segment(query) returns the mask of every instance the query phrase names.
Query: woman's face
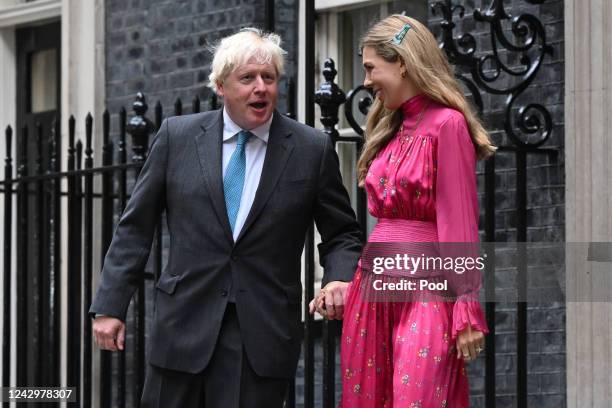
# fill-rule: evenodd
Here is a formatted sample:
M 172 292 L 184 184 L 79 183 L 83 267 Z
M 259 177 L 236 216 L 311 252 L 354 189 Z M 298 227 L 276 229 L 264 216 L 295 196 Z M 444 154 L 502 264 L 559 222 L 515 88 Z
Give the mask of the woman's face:
M 406 99 L 407 83 L 407 79 L 401 76 L 403 70 L 405 70 L 399 59 L 395 62 L 388 62 L 377 54 L 374 48 L 367 46 L 363 48 L 362 57 L 365 74 L 364 86 L 372 89 L 375 97 L 379 99 L 388 110 L 397 110 Z

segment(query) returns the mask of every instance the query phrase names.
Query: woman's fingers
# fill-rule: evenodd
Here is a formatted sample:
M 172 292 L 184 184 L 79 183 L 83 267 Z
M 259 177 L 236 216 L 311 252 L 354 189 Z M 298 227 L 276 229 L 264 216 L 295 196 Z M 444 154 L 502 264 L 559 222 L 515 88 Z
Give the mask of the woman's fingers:
M 458 341 L 457 347 L 458 353 L 457 358 L 460 358 L 469 359 L 469 348 L 468 348 L 466 343 Z
M 478 355 L 476 351 L 476 342 L 474 341 L 469 341 L 467 347 L 468 345 L 468 350 L 470 358 L 470 360 L 472 360 L 476 359 Z
M 309 310 L 312 315 L 315 311 L 318 313 L 322 316 L 325 317 L 326 313 L 324 305 L 324 298 L 320 292 L 310 303 L 309 306 Z
M 325 291 L 324 293 L 323 291 L 325 298 L 325 305 L 326 315 L 327 319 L 333 320 L 336 316 L 336 313 L 334 301 L 334 296 L 333 292 L 329 291 Z
M 344 298 L 343 294 L 341 290 L 337 290 L 333 292 L 334 294 L 334 302 L 335 314 L 336 314 L 335 318 L 339 320 L 343 318 L 344 309 L 343 298 Z
M 316 311 L 315 303 L 316 299 L 317 298 L 315 298 L 311 300 L 309 304 L 309 313 L 312 314 Z
M 457 340 L 457 358 L 463 358 L 468 362 L 476 359 L 482 350 L 484 350 L 484 336 L 481 332 L 477 331 L 472 331 L 470 327 L 463 332 L 459 336 Z

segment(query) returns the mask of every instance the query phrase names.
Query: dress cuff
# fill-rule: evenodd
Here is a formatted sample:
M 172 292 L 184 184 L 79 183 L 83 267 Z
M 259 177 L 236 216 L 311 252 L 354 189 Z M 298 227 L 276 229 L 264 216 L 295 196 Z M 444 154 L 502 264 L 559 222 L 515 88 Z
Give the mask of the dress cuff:
M 469 323 L 473 329 L 487 334 L 489 331 L 484 313 L 478 300 L 464 300 L 460 297 L 455 303 L 453 309 L 453 321 L 451 335 L 453 341 L 455 341 L 459 333 L 466 328 Z

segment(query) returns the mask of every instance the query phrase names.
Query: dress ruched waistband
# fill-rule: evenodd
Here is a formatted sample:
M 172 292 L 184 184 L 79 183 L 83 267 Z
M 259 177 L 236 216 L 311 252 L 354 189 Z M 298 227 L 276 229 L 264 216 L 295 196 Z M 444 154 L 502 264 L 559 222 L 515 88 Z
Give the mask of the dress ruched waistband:
M 438 236 L 435 222 L 416 220 L 397 218 L 380 218 L 369 237 L 368 242 L 438 242 Z

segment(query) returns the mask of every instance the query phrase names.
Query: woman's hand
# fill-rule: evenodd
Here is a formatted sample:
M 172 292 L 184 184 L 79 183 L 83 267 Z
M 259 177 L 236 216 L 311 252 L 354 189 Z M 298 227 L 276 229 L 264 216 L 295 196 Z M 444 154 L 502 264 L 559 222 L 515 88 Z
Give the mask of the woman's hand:
M 310 314 L 312 314 L 316 311 L 325 318 L 331 320 L 342 320 L 343 316 L 346 293 L 349 283 L 338 281 L 334 281 L 328 283 L 325 287 L 321 289 L 318 295 L 310 302 L 309 307 Z
M 457 358 L 464 358 L 465 361 L 469 362 L 476 359 L 480 353 L 484 350 L 485 338 L 482 332 L 475 330 L 468 324 L 468 326 L 458 334 L 456 346 L 457 346 Z

